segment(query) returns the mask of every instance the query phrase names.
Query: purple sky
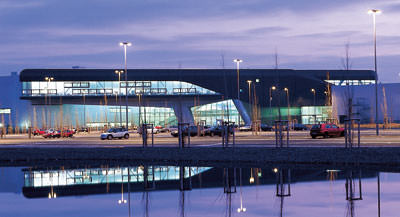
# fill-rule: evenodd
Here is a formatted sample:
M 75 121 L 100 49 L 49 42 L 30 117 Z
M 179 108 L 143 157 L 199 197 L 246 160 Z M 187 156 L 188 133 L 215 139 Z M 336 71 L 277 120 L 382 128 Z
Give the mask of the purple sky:
M 280 68 L 307 69 L 343 69 L 342 60 L 345 44 L 350 43 L 352 69 L 373 69 L 372 18 L 366 11 L 371 8 L 379 8 L 384 12 L 377 17 L 378 43 L 378 72 L 382 82 L 399 82 L 400 62 L 400 2 L 396 0 L 296 0 L 248 0 L 244 1 L 212 0 L 195 1 L 189 0 L 168 1 L 164 0 L 86 0 L 82 1 L 74 0 L 67 1 L 55 0 L 0 0 L 0 75 L 8 74 L 12 71 L 19 71 L 25 68 L 70 68 L 75 65 L 90 68 L 121 68 L 123 63 L 123 49 L 117 45 L 121 41 L 131 41 L 134 45 L 128 49 L 128 68 L 176 68 L 180 65 L 184 68 L 221 68 L 221 54 L 225 55 L 225 68 L 233 68 L 232 58 L 244 58 L 243 68 L 270 68 L 274 66 L 273 53 L 278 50 Z

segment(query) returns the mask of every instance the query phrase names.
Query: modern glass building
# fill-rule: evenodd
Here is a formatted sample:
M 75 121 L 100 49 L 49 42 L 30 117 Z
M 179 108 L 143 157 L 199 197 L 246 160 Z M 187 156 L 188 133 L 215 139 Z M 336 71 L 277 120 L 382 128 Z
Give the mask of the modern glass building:
M 238 123 L 240 117 L 241 124 L 249 124 L 253 122 L 270 123 L 279 118 L 291 120 L 295 122 L 308 124 L 316 121 L 323 121 L 328 118 L 331 112 L 330 86 L 345 84 L 351 81 L 352 85 L 374 84 L 375 72 L 368 70 L 315 70 L 267 69 L 241 69 L 238 78 L 236 70 L 230 69 L 128 69 L 127 74 L 127 83 L 123 72 L 120 80 L 114 69 L 25 69 L 19 74 L 22 85 L 21 99 L 30 101 L 32 105 L 32 117 L 30 121 L 33 126 L 50 126 L 54 127 L 63 125 L 100 127 L 106 125 L 112 126 L 126 123 L 125 105 L 128 104 L 128 121 L 130 126 L 137 125 L 141 123 L 151 123 L 155 125 L 175 125 L 179 122 L 194 124 L 200 123 L 208 125 L 215 125 L 222 121 L 229 121 Z

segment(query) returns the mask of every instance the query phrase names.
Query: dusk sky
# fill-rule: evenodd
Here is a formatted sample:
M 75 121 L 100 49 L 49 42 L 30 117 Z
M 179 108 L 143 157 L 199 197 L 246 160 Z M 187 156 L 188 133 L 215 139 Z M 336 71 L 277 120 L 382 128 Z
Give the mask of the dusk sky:
M 375 8 L 380 9 L 384 12 L 377 17 L 378 51 L 378 73 L 382 82 L 400 82 L 399 74 L 400 70 L 400 0 L 279 0 L 248 0 L 244 1 L 212 0 L 195 1 L 139 0 L 72 0 L 68 1 L 54 0 L 0 0 L 0 75 L 4 75 L 27 68 L 70 68 L 74 66 L 89 68 L 123 68 L 123 49 L 117 44 L 121 41 L 130 41 L 134 45 L 128 48 L 128 68 L 211 68 L 222 68 L 221 54 L 225 55 L 225 68 L 233 68 L 232 58 L 243 58 L 242 68 L 274 68 L 273 56 L 276 49 L 279 56 L 279 67 L 297 69 L 343 69 L 342 60 L 345 53 L 345 44 L 350 43 L 352 69 L 373 69 L 373 33 L 372 17 L 367 14 L 368 9 Z

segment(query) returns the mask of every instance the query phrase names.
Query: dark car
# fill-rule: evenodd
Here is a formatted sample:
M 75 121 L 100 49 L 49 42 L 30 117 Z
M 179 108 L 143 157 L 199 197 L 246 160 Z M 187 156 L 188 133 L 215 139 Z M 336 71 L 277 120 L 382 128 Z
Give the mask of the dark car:
M 188 126 L 184 127 L 182 131 L 183 131 L 183 136 L 188 136 L 190 131 L 190 136 L 196 136 L 198 133 L 198 127 L 196 126 L 191 126 L 187 127 Z M 174 137 L 178 137 L 179 135 L 178 129 L 171 131 L 171 135 Z
M 293 130 L 297 131 L 301 131 L 308 130 L 308 129 L 305 125 L 301 124 L 294 124 L 293 126 Z
M 217 136 L 222 136 L 224 129 L 222 126 L 215 126 L 210 128 L 209 127 L 208 133 L 209 131 L 208 135 L 210 136 L 219 135 Z M 235 130 L 233 128 L 229 127 L 228 130 L 230 134 L 233 134 L 233 130 Z
M 325 138 L 339 136 L 344 136 L 344 128 L 338 127 L 337 125 L 328 123 L 324 123 L 326 124 L 317 124 L 313 125 L 310 131 L 310 135 L 314 140 L 317 136 L 321 136 Z
M 261 130 L 264 131 L 272 131 L 273 129 L 273 127 L 266 124 L 261 124 Z

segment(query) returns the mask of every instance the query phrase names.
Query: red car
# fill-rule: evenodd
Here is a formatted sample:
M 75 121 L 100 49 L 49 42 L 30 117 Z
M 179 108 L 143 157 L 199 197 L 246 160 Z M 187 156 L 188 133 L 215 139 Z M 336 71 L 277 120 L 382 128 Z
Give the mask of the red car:
M 43 135 L 45 132 L 45 130 L 43 129 L 34 129 L 36 130 L 32 131 L 32 134 L 35 136 L 39 135 Z
M 317 124 L 313 125 L 310 131 L 310 135 L 314 140 L 317 136 L 321 136 L 325 138 L 339 136 L 344 136 L 344 128 L 338 127 L 337 125 L 329 123 L 324 123 L 326 124 Z
M 70 130 L 64 130 L 62 133 L 62 137 L 73 137 L 74 131 Z
M 61 136 L 61 132 L 57 130 L 49 129 L 51 130 L 47 130 L 42 136 L 45 138 L 60 138 Z

